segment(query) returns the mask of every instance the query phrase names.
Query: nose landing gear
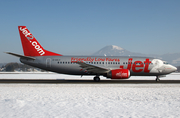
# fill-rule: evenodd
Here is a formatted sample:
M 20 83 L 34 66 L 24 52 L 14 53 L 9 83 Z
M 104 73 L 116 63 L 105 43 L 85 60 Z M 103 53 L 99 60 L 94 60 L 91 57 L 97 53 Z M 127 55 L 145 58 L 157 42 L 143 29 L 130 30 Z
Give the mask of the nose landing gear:
M 160 81 L 159 76 L 156 76 L 156 82 Z

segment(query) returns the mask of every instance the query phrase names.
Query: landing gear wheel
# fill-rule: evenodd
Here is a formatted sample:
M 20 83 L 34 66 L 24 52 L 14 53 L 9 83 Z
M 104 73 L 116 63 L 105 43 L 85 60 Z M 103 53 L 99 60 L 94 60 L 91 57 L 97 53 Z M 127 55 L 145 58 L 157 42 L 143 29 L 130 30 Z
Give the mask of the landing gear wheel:
M 160 81 L 159 76 L 156 77 L 156 82 Z
M 101 81 L 100 80 L 100 78 L 98 77 L 94 77 L 94 81 L 97 82 Z

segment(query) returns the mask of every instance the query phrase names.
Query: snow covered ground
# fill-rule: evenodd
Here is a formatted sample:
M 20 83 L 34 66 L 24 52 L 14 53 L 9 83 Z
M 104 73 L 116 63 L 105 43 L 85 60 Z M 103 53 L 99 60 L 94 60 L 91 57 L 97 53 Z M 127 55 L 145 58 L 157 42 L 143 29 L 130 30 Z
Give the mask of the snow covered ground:
M 4 84 L 0 83 L 0 118 L 8 118 L 12 117 L 19 118 L 28 118 L 32 117 L 39 118 L 41 117 L 46 118 L 62 118 L 66 117 L 70 118 L 89 117 L 112 117 L 116 118 L 123 117 L 127 118 L 146 117 L 173 117 L 175 118 L 180 117 L 180 84 L 66 84 Z M 92 79 L 92 76 L 88 77 L 70 76 L 66 75 L 54 74 L 0 74 L 0 79 L 65 79 Z M 180 74 L 171 74 L 166 77 L 161 79 L 168 80 L 170 79 L 175 80 L 180 79 Z M 150 79 L 154 80 L 155 77 L 132 77 L 129 79 Z

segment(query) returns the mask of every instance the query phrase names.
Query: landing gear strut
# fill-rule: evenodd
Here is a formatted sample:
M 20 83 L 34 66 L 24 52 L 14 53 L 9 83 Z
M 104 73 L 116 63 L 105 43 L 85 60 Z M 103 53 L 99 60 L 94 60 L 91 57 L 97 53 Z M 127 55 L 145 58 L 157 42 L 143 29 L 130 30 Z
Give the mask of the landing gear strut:
M 159 76 L 156 76 L 156 80 L 157 82 L 160 81 Z
M 99 82 L 100 80 L 99 76 L 95 76 L 94 79 L 95 82 Z

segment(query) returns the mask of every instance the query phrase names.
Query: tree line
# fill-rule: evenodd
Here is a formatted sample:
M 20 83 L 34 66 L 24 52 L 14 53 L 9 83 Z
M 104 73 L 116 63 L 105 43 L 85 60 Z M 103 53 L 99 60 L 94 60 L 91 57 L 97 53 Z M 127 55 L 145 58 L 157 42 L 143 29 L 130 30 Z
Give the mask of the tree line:
M 13 63 L 8 63 L 5 65 L 1 67 L 4 68 L 4 71 L 11 72 L 13 72 L 17 70 L 18 71 L 25 71 L 25 72 L 30 70 L 34 71 L 34 69 L 41 70 L 36 68 L 25 64 L 17 63 L 11 62 Z

